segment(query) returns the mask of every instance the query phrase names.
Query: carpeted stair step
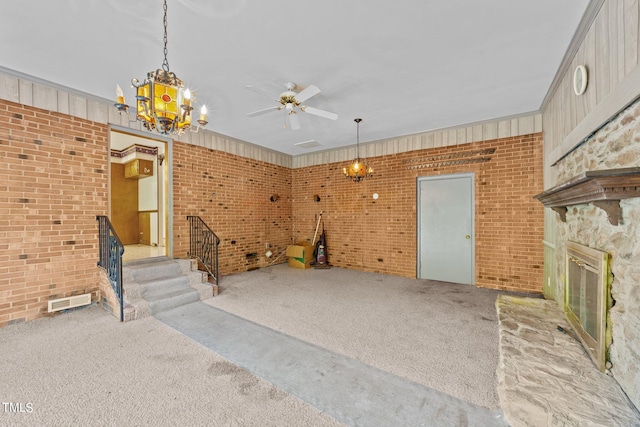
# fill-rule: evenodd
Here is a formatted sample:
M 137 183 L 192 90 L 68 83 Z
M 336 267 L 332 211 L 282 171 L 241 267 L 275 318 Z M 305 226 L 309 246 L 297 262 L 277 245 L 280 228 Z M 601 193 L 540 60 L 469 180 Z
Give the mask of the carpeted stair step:
M 152 315 L 188 304 L 195 302 L 200 301 L 200 296 L 199 292 L 191 288 L 179 288 L 167 292 L 163 294 L 158 294 L 151 297 L 145 297 L 149 305 L 150 311 Z
M 196 268 L 194 272 L 193 263 L 189 260 L 163 259 L 158 260 L 134 262 L 123 267 L 123 284 L 126 302 L 133 312 L 132 319 L 144 317 L 155 314 L 204 299 L 212 296 L 212 289 L 209 283 L 205 284 L 206 276 Z
M 180 276 L 182 273 L 180 265 L 172 260 L 166 260 L 168 261 L 155 262 L 143 264 L 132 265 L 131 267 L 127 267 L 130 271 L 133 281 L 140 283 L 152 281 L 158 279 L 169 277 Z
M 141 291 L 141 296 L 146 299 L 154 298 L 157 295 L 163 294 L 177 288 L 183 288 L 190 289 L 190 284 L 189 279 L 185 276 L 177 276 L 173 277 L 168 277 L 149 281 L 139 282 Z
M 200 295 L 195 289 L 191 288 L 189 280 L 186 276 L 180 275 L 180 276 L 161 278 L 163 279 L 150 280 L 140 283 L 141 291 L 141 295 L 148 303 L 152 314 L 156 314 L 162 311 L 174 308 L 182 305 L 200 300 Z

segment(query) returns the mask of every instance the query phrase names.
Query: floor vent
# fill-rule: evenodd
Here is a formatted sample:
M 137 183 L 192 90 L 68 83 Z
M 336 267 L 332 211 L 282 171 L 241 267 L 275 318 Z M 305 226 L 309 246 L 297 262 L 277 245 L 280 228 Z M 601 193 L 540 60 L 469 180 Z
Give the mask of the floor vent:
M 75 296 L 57 299 L 48 301 L 48 312 L 53 312 L 76 307 L 87 305 L 91 303 L 91 293 Z

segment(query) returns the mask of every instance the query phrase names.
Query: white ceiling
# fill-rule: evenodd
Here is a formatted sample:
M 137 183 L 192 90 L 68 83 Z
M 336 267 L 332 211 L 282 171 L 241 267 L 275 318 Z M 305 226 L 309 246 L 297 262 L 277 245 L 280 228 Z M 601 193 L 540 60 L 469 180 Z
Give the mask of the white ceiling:
M 168 0 L 168 59 L 170 67 L 197 95 L 197 104 L 206 104 L 209 110 L 209 130 L 292 155 L 355 144 L 356 135 L 355 117 L 364 118 L 360 126 L 360 143 L 441 128 L 538 111 L 590 0 L 456 0 L 446 1 L 404 0 L 386 1 L 378 0 Z M 161 68 L 163 57 L 163 0 L 20 0 L 4 5 L 0 17 L 0 66 L 106 99 L 115 99 L 116 82 L 123 88 L 129 105 L 134 103 L 134 91 L 129 87 L 132 76 L 142 80 L 149 71 Z M 323 91 L 303 104 L 339 114 L 337 121 L 300 113 L 301 130 L 284 129 L 284 111 L 247 118 L 246 113 L 276 105 L 274 100 L 290 80 L 302 87 L 313 84 Z M 310 149 L 298 148 L 294 144 L 315 139 L 321 145 Z M 274 98 L 245 88 L 246 84 L 257 86 L 275 94 Z

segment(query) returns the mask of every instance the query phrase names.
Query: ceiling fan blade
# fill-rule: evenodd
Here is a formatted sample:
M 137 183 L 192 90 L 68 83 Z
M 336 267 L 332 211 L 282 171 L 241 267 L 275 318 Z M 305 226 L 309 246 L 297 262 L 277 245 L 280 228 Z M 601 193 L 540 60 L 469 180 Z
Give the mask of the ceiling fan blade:
M 301 110 L 307 113 L 333 120 L 337 120 L 338 116 L 336 113 L 326 111 L 311 107 L 306 106 L 302 106 Z
M 295 95 L 296 100 L 300 103 L 301 103 L 314 96 L 321 92 L 321 91 L 317 86 L 313 85 L 309 85 L 304 89 L 302 91 Z
M 295 112 L 291 112 L 287 115 L 289 115 L 289 118 L 291 129 L 295 130 L 300 129 L 300 126 L 299 119 L 296 113 Z
M 266 113 L 271 111 L 278 110 L 282 107 L 276 106 L 272 106 L 274 107 L 271 107 L 248 113 L 246 115 L 250 117 L 252 117 Z

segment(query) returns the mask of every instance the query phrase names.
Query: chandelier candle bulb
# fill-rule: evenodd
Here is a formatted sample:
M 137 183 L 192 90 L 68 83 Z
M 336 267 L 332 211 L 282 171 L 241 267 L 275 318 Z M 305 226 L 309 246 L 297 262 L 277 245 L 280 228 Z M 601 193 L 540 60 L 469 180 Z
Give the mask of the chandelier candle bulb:
M 191 106 L 191 93 L 189 89 L 187 89 L 184 93 L 183 104 L 188 107 L 189 106 Z
M 117 103 L 120 104 L 125 104 L 125 100 L 123 92 L 120 86 L 117 83 L 116 87 Z
M 204 122 L 208 121 L 207 120 L 207 109 L 205 105 L 203 105 L 201 109 L 200 114 L 199 121 Z

